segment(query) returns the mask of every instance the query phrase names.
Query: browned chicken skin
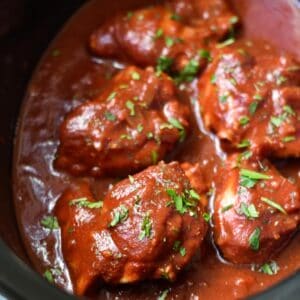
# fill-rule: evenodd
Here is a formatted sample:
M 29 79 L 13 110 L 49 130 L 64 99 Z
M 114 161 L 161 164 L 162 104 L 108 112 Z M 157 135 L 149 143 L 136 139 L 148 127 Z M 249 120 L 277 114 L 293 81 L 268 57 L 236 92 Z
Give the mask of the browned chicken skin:
M 233 155 L 227 162 L 219 174 L 220 178 L 217 182 L 216 189 L 216 197 L 214 203 L 214 214 L 213 218 L 214 228 L 214 239 L 224 258 L 234 263 L 248 264 L 255 263 L 264 263 L 277 254 L 287 243 L 291 237 L 297 230 L 300 219 L 300 202 L 299 193 L 297 185 L 290 182 L 285 178 L 266 160 L 260 160 L 254 156 L 249 159 L 243 159 L 243 156 Z
M 152 69 L 143 70 L 133 67 L 128 67 L 113 78 L 111 82 L 96 99 L 84 103 L 68 114 L 61 127 L 60 136 L 60 146 L 55 164 L 58 168 L 69 172 L 73 175 L 83 175 L 100 176 L 104 173 L 120 175 L 125 175 L 155 163 L 163 158 L 174 146 L 178 142 L 184 140 L 188 124 L 188 118 L 189 110 L 187 106 L 179 102 L 173 82 L 164 74 L 156 76 Z
M 199 84 L 200 96 L 199 100 L 205 125 L 216 133 L 222 139 L 230 142 L 236 148 L 250 147 L 256 153 L 262 155 L 271 155 L 277 157 L 300 157 L 300 124 L 299 120 L 300 114 L 300 67 L 290 56 L 277 54 L 270 46 L 265 45 L 263 49 L 254 44 L 241 41 L 229 47 L 215 51 L 213 62 L 200 79 Z
M 150 167 L 142 172 L 123 180 L 110 189 L 103 201 L 103 205 L 94 198 L 87 184 L 71 188 L 63 194 L 56 207 L 56 212 L 62 231 L 62 240 L 64 256 L 69 267 L 74 284 L 76 293 L 80 295 L 84 294 L 96 279 L 111 283 L 130 283 L 142 280 L 164 278 L 170 280 L 174 280 L 179 271 L 186 266 L 199 248 L 206 234 L 207 226 L 203 217 L 204 209 L 201 203 L 202 191 L 192 187 L 189 180 L 177 162 L 166 164 L 162 162 L 155 166 Z
M 187 73 L 191 72 L 195 73 L 209 61 L 210 57 L 207 51 L 211 45 L 215 43 L 226 35 L 237 21 L 237 19 L 229 9 L 224 1 L 217 0 L 211 1 L 197 1 L 193 0 L 187 1 L 177 0 L 179 1 L 171 1 L 165 6 L 160 5 L 125 13 L 118 15 L 111 19 L 99 28 L 91 35 L 90 42 L 90 48 L 93 53 L 99 56 L 125 59 L 141 66 L 154 66 L 158 65 L 158 69 L 165 71 L 176 72 L 181 71 L 182 73 L 177 80 L 189 80 Z

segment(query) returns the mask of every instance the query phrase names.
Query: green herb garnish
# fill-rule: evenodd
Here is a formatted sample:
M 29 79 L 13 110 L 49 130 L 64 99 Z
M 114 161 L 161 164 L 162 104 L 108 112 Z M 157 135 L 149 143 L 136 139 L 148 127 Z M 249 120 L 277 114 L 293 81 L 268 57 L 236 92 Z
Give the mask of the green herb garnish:
M 151 237 L 152 227 L 152 221 L 150 217 L 150 213 L 148 212 L 147 212 L 143 219 L 142 225 L 141 228 L 141 232 L 139 236 L 139 240 L 143 240 L 145 238 L 149 238 Z
M 270 275 L 274 275 L 278 273 L 279 269 L 280 269 L 278 265 L 275 261 L 271 261 L 270 263 L 266 263 L 260 267 L 259 271 L 265 274 Z
M 109 227 L 114 227 L 118 225 L 118 224 L 123 222 L 127 220 L 129 213 L 129 211 L 127 207 L 123 205 L 120 205 L 120 206 L 115 209 L 114 208 L 113 214 L 113 218 L 109 225 Z
M 249 245 L 251 249 L 255 251 L 259 250 L 260 244 L 260 236 L 261 232 L 260 228 L 257 227 L 251 234 L 249 238 Z
M 92 209 L 101 208 L 103 207 L 103 201 L 93 202 L 87 200 L 89 199 L 84 197 L 82 198 L 75 199 L 69 202 L 69 205 L 72 206 L 83 207 Z
M 246 203 L 242 202 L 240 208 L 240 212 L 245 215 L 248 219 L 252 219 L 257 218 L 259 217 L 259 213 L 256 209 L 255 205 L 253 204 L 247 205 Z
M 110 112 L 105 112 L 104 114 L 105 118 L 109 121 L 115 121 L 116 119 L 116 115 L 115 115 Z
M 261 201 L 265 202 L 265 203 L 274 208 L 278 210 L 284 214 L 288 214 L 287 213 L 283 207 L 279 204 L 270 199 L 269 199 L 265 197 L 261 197 Z
M 192 58 L 180 73 L 175 77 L 175 81 L 178 85 L 179 84 L 183 82 L 189 82 L 193 81 L 199 70 L 199 63 L 197 60 L 193 59 Z
M 135 105 L 132 101 L 128 100 L 126 103 L 126 107 L 128 108 L 130 112 L 130 116 L 134 116 L 135 114 Z
M 46 216 L 41 220 L 41 224 L 44 228 L 48 229 L 52 230 L 51 231 L 59 228 L 59 226 L 57 218 L 54 216 Z
M 217 44 L 216 47 L 216 48 L 220 49 L 231 45 L 235 43 L 235 38 L 231 37 L 230 38 L 221 43 Z
M 170 69 L 172 65 L 174 60 L 171 58 L 164 56 L 162 56 L 158 58 L 157 62 L 156 71 L 159 72 L 166 72 L 170 71 Z
M 185 140 L 186 134 L 185 129 L 181 123 L 180 122 L 180 121 L 174 118 L 170 118 L 169 120 L 168 118 L 168 121 L 171 125 L 177 129 L 178 129 L 179 133 L 180 140 L 178 141 L 183 142 Z

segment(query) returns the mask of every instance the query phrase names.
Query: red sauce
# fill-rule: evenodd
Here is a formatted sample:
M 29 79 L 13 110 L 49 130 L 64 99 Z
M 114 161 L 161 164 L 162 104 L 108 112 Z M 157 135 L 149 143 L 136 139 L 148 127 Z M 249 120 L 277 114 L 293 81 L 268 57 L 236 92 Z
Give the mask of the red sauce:
M 105 84 L 107 75 L 114 73 L 123 66 L 111 60 L 92 59 L 86 48 L 86 43 L 91 32 L 108 16 L 121 9 L 131 9 L 154 1 L 113 1 L 105 3 L 96 0 L 90 2 L 81 9 L 64 28 L 45 54 L 30 83 L 21 113 L 15 150 L 14 173 L 15 204 L 20 230 L 28 253 L 37 271 L 43 273 L 50 267 L 58 268 L 63 272 L 54 279 L 57 285 L 72 292 L 72 283 L 62 255 L 60 234 L 58 230 L 51 233 L 40 226 L 40 220 L 46 215 L 50 215 L 59 197 L 71 182 L 77 182 L 75 178 L 53 169 L 53 163 L 58 144 L 59 126 L 67 112 L 98 93 L 99 79 Z M 170 288 L 169 295 L 175 298 L 234 299 L 244 297 L 265 289 L 291 274 L 300 268 L 300 236 L 296 235 L 292 242 L 276 259 L 280 269 L 277 275 L 271 276 L 252 271 L 247 267 L 229 264 L 224 262 L 209 242 L 204 257 L 196 257 L 188 268 L 173 285 L 165 282 L 147 282 L 132 286 L 101 287 L 98 297 L 102 299 L 109 299 L 119 297 L 123 299 L 154 299 L 166 288 Z M 292 1 L 244 1 L 232 1 L 245 26 L 244 35 L 248 38 L 260 38 L 268 41 L 300 58 L 300 13 Z M 196 108 L 192 122 L 192 132 L 186 142 L 169 159 L 190 162 L 199 162 L 205 170 L 207 180 L 211 179 L 218 169 L 222 152 L 217 138 L 203 129 L 199 113 Z M 299 161 L 287 161 L 276 162 L 280 170 L 300 183 Z M 97 180 L 86 178 L 101 196 L 105 193 L 110 183 L 114 182 L 114 178 L 104 178 Z M 197 96 L 196 82 L 182 90 L 182 97 L 192 102 Z M 192 110 L 195 105 L 190 105 Z

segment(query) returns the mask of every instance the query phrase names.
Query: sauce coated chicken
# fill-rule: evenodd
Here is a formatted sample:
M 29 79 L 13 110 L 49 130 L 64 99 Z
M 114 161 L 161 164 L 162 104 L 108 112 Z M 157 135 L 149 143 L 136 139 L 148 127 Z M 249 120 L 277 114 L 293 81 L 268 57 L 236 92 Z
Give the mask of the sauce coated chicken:
M 193 75 L 206 65 L 210 58 L 208 50 L 212 44 L 224 37 L 233 27 L 237 21 L 237 17 L 231 12 L 224 1 L 197 1 L 193 0 L 187 1 L 177 0 L 179 1 L 170 1 L 169 5 L 152 7 L 118 15 L 96 30 L 91 37 L 90 42 L 90 48 L 94 54 L 103 57 L 108 57 L 124 59 L 132 62 L 141 66 L 157 66 L 157 69 L 177 74 L 177 81 L 188 81 L 191 75 Z
M 207 226 L 203 217 L 205 196 L 201 195 L 204 191 L 192 187 L 188 178 L 177 162 L 166 164 L 161 162 L 156 166 L 152 166 L 140 173 L 123 180 L 111 188 L 103 201 L 98 203 L 87 184 L 78 185 L 67 190 L 59 201 L 56 210 L 59 222 L 62 228 L 62 239 L 64 255 L 70 269 L 77 294 L 83 294 L 97 279 L 110 283 L 130 283 L 147 279 L 158 279 L 162 278 L 173 281 L 177 275 L 190 261 L 199 248 L 206 234 Z
M 290 182 L 285 178 L 266 160 L 261 160 L 257 157 L 245 158 L 244 154 L 231 156 L 221 171 L 219 183 L 217 183 L 216 194 L 216 198 L 214 204 L 214 239 L 222 254 L 226 259 L 234 263 L 245 264 L 259 263 L 262 264 L 277 255 L 284 247 L 297 230 L 300 220 L 300 201 L 298 188 L 295 184 Z
M 189 110 L 187 106 L 181 103 L 178 98 L 174 83 L 164 74 L 156 75 L 152 69 L 142 70 L 135 67 L 128 67 L 115 77 L 96 99 L 84 103 L 68 114 L 61 127 L 60 136 L 60 145 L 57 156 L 56 165 L 59 169 L 65 170 L 74 175 L 83 175 L 102 176 L 103 172 L 116 175 L 127 174 L 131 172 L 153 164 L 164 158 L 165 154 L 171 150 L 176 143 L 184 140 L 189 123 L 188 118 Z
M 299 120 L 300 86 L 300 66 L 288 55 L 278 53 L 267 44 L 259 45 L 243 41 L 215 52 L 213 62 L 199 81 L 200 101 L 204 123 L 207 127 L 215 132 L 220 138 L 233 144 L 235 148 L 243 148 L 250 146 L 254 152 L 263 155 L 271 155 L 277 157 L 300 157 L 300 124 Z

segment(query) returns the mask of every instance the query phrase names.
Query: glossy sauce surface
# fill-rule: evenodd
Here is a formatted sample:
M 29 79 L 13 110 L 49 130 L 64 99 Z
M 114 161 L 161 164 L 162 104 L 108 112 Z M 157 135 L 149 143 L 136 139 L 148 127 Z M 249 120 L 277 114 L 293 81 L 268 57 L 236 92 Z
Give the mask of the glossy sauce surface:
M 15 154 L 14 182 L 15 186 L 15 201 L 19 224 L 27 250 L 37 270 L 43 273 L 52 266 L 63 271 L 54 279 L 58 285 L 72 292 L 72 284 L 62 256 L 60 234 L 57 230 L 50 232 L 39 224 L 44 215 L 51 215 L 57 200 L 70 183 L 81 180 L 56 171 L 53 167 L 53 163 L 58 144 L 58 131 L 65 114 L 86 100 L 98 94 L 99 81 L 105 85 L 109 77 L 124 66 L 117 62 L 91 58 L 86 48 L 87 38 L 94 28 L 103 22 L 104 18 L 121 9 L 129 9 L 154 2 L 126 1 L 127 2 L 113 1 L 104 4 L 100 1 L 92 1 L 82 8 L 79 12 L 64 29 L 46 53 L 29 86 L 20 121 Z M 300 268 L 300 236 L 298 235 L 276 260 L 280 268 L 279 274 L 271 276 L 252 271 L 249 267 L 235 266 L 223 262 L 209 241 L 204 258 L 196 257 L 189 267 L 174 284 L 148 282 L 128 287 L 102 287 L 97 297 L 101 299 L 110 299 L 118 297 L 125 299 L 155 299 L 163 290 L 170 288 L 169 296 L 175 299 L 215 299 L 221 297 L 225 299 L 241 298 L 266 288 Z M 269 1 L 244 1 L 233 2 L 245 25 L 245 33 L 247 37 L 263 38 L 288 51 L 300 59 L 299 49 L 300 45 L 300 14 L 294 1 L 276 1 L 276 5 Z M 197 84 L 194 82 L 181 91 L 181 98 L 190 105 L 193 111 L 192 132 L 185 143 L 166 159 L 193 162 L 199 162 L 205 169 L 207 182 L 218 172 L 219 165 L 224 154 L 220 149 L 218 140 L 203 129 L 198 107 L 194 104 L 197 97 Z M 283 161 L 276 163 L 284 173 L 299 182 L 299 161 Z M 100 198 L 105 194 L 109 185 L 114 182 L 114 177 L 95 180 L 86 177 L 84 180 L 90 182 Z

